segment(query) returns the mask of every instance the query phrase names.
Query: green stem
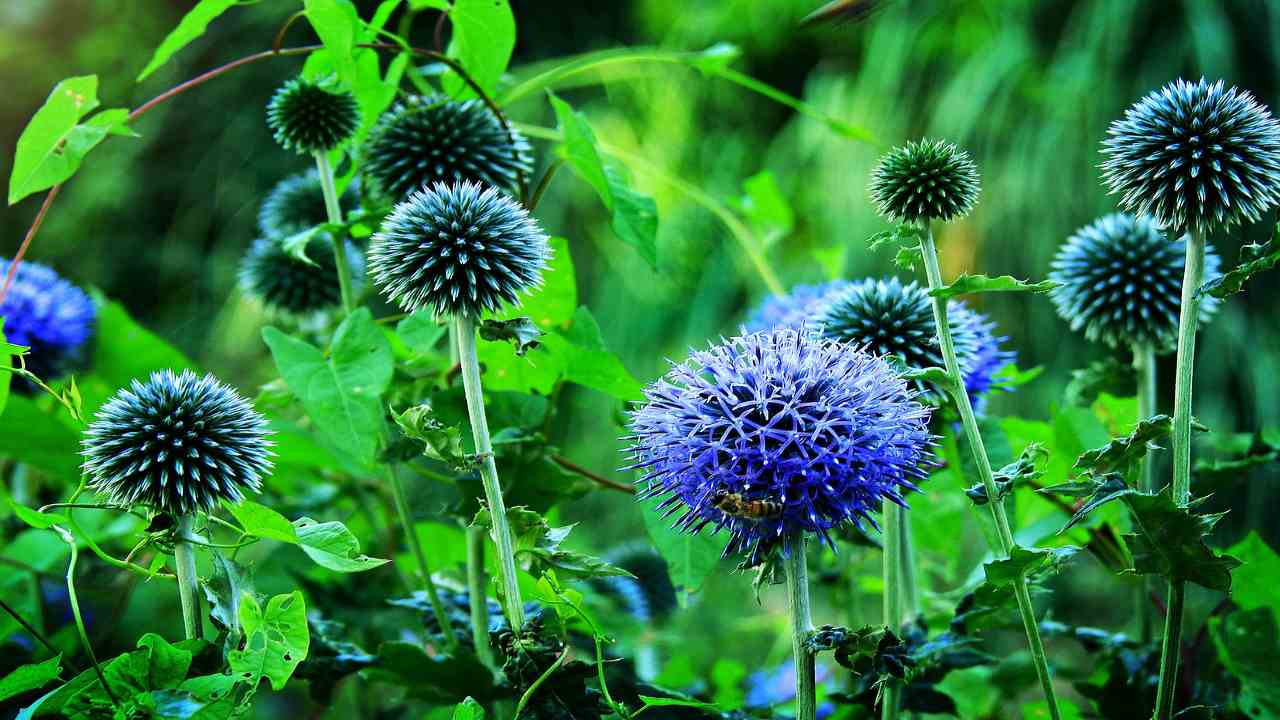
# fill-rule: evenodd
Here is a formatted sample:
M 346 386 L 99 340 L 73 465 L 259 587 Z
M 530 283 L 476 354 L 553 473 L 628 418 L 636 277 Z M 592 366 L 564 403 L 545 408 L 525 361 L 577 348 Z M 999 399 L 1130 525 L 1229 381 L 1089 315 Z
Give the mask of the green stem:
M 905 508 L 899 508 L 900 512 L 899 525 L 901 570 L 901 611 L 900 620 L 902 624 L 913 621 L 920 611 L 920 605 L 915 551 L 912 533 L 910 515 Z
M 1195 345 L 1199 313 L 1199 300 L 1197 292 L 1203 281 L 1203 269 L 1206 247 L 1202 232 L 1192 231 L 1186 234 L 1186 256 L 1181 301 L 1175 380 L 1173 433 L 1173 499 L 1181 508 L 1190 502 L 1191 464 L 1190 454 L 1192 397 Z M 1182 619 L 1185 590 L 1182 582 L 1172 582 L 1169 589 L 1155 717 L 1159 720 L 1167 720 L 1173 716 L 1181 643 Z
M 70 532 L 57 525 L 51 526 L 69 546 L 70 556 L 66 573 L 66 583 L 68 594 L 68 601 L 71 607 L 74 619 L 82 645 L 94 669 L 100 683 L 117 713 L 121 712 L 121 707 L 119 702 L 107 681 L 88 637 L 79 604 L 75 581 L 75 570 L 78 559 L 78 551 L 76 539 Z
M 1139 421 L 1152 417 L 1158 412 L 1157 403 L 1157 381 L 1156 358 L 1154 346 L 1148 343 L 1138 343 L 1133 346 L 1133 364 L 1137 377 L 1138 417 Z M 1151 603 L 1149 597 L 1154 588 L 1153 578 L 1146 576 L 1139 576 L 1137 586 L 1136 610 L 1139 626 L 1139 638 L 1143 644 L 1150 642 L 1153 636 L 1154 620 Z M 1153 452 L 1148 450 L 1140 463 L 1139 490 L 1145 493 L 1152 493 L 1156 491 Z
M 997 498 L 999 493 L 994 481 L 993 472 L 970 399 L 964 387 L 953 339 L 947 319 L 946 299 L 933 297 L 932 303 L 937 332 L 947 372 L 950 377 L 950 389 L 961 417 L 962 426 L 988 497 Z M 1061 714 L 1030 597 L 1025 576 L 1021 575 L 1012 582 L 1033 663 L 1045 697 L 1051 720 L 1061 720 Z M 940 289 L 943 285 L 937 253 L 931 228 L 925 225 L 921 248 L 930 290 Z M 1004 556 L 1010 558 L 1016 546 L 1006 513 L 1002 502 L 988 502 L 987 506 L 992 514 Z
M 487 667 L 497 670 L 489 636 L 489 616 L 487 604 L 487 581 L 484 563 L 484 540 L 483 531 L 477 527 L 467 527 L 465 531 L 467 558 L 467 580 L 471 623 L 474 643 L 477 655 Z
M 808 650 L 806 640 L 813 628 L 811 614 L 805 550 L 805 539 L 803 533 L 795 533 L 788 538 L 786 544 L 788 553 L 785 559 L 785 570 L 788 593 L 788 606 L 791 617 L 792 631 L 792 642 L 796 679 L 796 720 L 816 720 L 816 675 L 815 656 Z
M 883 540 L 883 622 L 891 632 L 900 635 L 903 616 L 903 589 L 902 524 L 905 519 L 905 509 L 887 501 L 884 505 L 882 536 Z M 883 690 L 881 720 L 894 720 L 898 718 L 902 687 L 900 682 L 890 679 Z
M 460 366 L 470 422 L 483 485 L 492 521 L 492 537 L 497 547 L 497 561 L 499 566 L 504 606 L 508 620 L 514 632 L 519 633 L 524 623 L 523 608 L 514 559 L 514 549 L 501 487 L 498 477 L 484 405 L 476 343 L 476 327 L 474 319 L 464 315 L 457 315 L 454 319 Z
M 387 481 L 391 489 L 398 515 L 406 536 L 406 541 L 414 558 L 436 620 L 440 627 L 446 646 L 450 653 L 456 655 L 460 644 L 452 630 L 452 626 L 433 579 L 429 564 L 414 525 L 403 486 L 393 464 L 384 465 Z
M 194 546 L 191 542 L 195 519 L 195 513 L 189 513 L 179 519 L 174 549 L 175 569 L 184 624 L 184 635 L 186 639 L 200 639 L 203 632 Z
M 340 225 L 344 222 L 336 189 L 333 171 L 325 152 L 317 151 L 314 155 L 324 198 L 329 224 Z M 332 239 L 335 262 L 344 314 L 348 315 L 355 310 L 355 300 L 352 285 L 352 275 L 345 248 L 345 238 L 335 231 Z

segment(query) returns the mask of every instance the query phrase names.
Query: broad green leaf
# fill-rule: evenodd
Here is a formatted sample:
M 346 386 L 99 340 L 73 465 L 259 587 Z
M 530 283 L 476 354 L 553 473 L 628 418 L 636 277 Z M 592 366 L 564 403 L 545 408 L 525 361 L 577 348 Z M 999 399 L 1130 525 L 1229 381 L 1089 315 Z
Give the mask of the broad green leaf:
M 929 291 L 931 296 L 946 299 L 960 295 L 987 292 L 1023 292 L 1046 293 L 1060 284 L 1047 280 L 1034 283 L 1017 279 L 1008 275 L 996 277 L 962 274 L 949 285 Z
M 24 665 L 19 667 L 4 677 L 0 679 L 0 701 L 40 688 L 57 678 L 61 670 L 61 654 L 39 663 Z
M 35 114 L 18 139 L 8 193 L 8 201 L 10 205 L 33 193 L 46 189 L 65 181 L 75 173 L 86 154 L 109 134 L 130 134 L 126 124 L 128 111 L 124 109 L 105 110 L 81 124 L 82 119 L 100 105 L 96 96 L 98 80 L 96 75 L 69 78 L 57 84 L 44 104 Z
M 520 305 L 512 313 L 527 316 L 544 330 L 550 330 L 567 326 L 578 306 L 575 270 L 567 239 L 560 237 L 552 237 L 549 242 L 553 254 L 543 275 L 543 285 L 523 300 Z
M 1232 573 L 1232 600 L 1240 607 L 1245 610 L 1261 607 L 1269 607 L 1280 616 L 1280 596 L 1275 591 L 1276 580 L 1280 577 L 1280 556 L 1261 538 L 1257 532 L 1253 531 L 1245 538 L 1227 550 L 1228 554 L 1240 560 L 1243 564 Z
M 389 385 L 393 370 L 393 358 L 388 340 L 374 322 L 368 308 L 361 308 L 344 320 L 335 333 L 331 356 L 327 359 L 315 346 L 270 327 L 264 329 L 263 337 L 287 386 L 302 403 L 321 435 L 334 450 L 360 467 L 369 469 L 373 467 L 384 421 L 384 413 L 380 398 Z
M 1272 268 L 1280 261 L 1280 246 L 1276 246 L 1272 238 L 1261 244 L 1252 243 L 1242 247 L 1240 263 L 1228 272 L 1203 284 L 1197 291 L 1197 295 L 1208 294 L 1215 298 L 1224 299 L 1241 291 L 1245 283 L 1254 275 Z M 1277 225 L 1277 234 L 1280 235 L 1280 225 Z
M 358 82 L 356 65 L 354 54 L 357 40 L 362 24 L 355 6 L 348 0 L 304 0 L 304 7 L 307 18 L 326 49 L 340 80 L 349 88 L 353 88 Z
M 397 324 L 396 333 L 403 342 L 413 351 L 419 353 L 428 352 L 438 345 L 440 340 L 448 331 L 447 325 L 437 321 L 432 310 L 424 309 L 413 313 L 403 319 Z
M 722 552 L 726 542 L 724 538 L 716 538 L 712 532 L 706 531 L 696 534 L 690 534 L 672 528 L 670 518 L 665 518 L 652 507 L 642 507 L 643 519 L 647 532 L 655 547 L 665 560 L 681 606 L 686 607 L 705 580 L 720 565 Z
M 98 296 L 97 340 L 93 355 L 93 374 L 103 379 L 112 391 L 126 386 L 134 379 L 144 380 L 151 372 L 167 369 L 177 372 L 195 367 L 183 354 L 167 342 L 135 321 L 119 303 Z
M 1275 661 L 1280 654 L 1280 634 L 1275 613 L 1266 607 L 1252 610 L 1234 612 L 1224 618 L 1214 617 L 1209 620 L 1209 627 L 1222 664 L 1242 684 L 1237 704 L 1243 717 L 1273 720 L 1280 717 L 1280 665 Z
M 227 656 L 231 670 L 245 678 L 254 687 L 265 677 L 275 691 L 282 690 L 295 669 L 307 656 L 310 640 L 304 599 L 300 591 L 272 597 L 264 610 L 252 593 L 245 591 L 240 598 L 240 622 L 244 637 L 244 648 L 231 650 Z
M 359 572 L 372 569 L 387 563 L 390 560 L 370 557 L 361 553 L 359 541 L 343 523 L 335 521 L 320 523 L 304 516 L 293 523 L 301 549 L 314 561 L 329 570 L 344 573 Z
M 2 416 L 10 395 L 12 376 L 12 370 L 14 366 L 14 355 L 22 352 L 20 347 L 7 342 L 3 329 L 5 320 L 5 316 L 0 316 L 0 355 L 4 355 L 0 360 L 0 416 Z
M 1054 548 L 1024 548 L 1016 545 L 1008 558 L 987 563 L 983 566 L 987 582 L 998 587 L 1007 585 L 1030 574 L 1056 573 L 1066 561 L 1081 549 L 1073 546 Z
M 485 714 L 483 707 L 473 698 L 468 696 L 463 702 L 455 706 L 452 716 L 452 720 L 484 720 Z
M 633 190 L 624 167 L 612 160 L 606 163 L 598 152 L 595 135 L 585 118 L 553 93 L 548 95 L 556 116 L 558 127 L 563 137 L 562 154 L 576 172 L 594 188 L 611 215 L 611 227 L 621 240 L 634 248 L 649 265 L 656 267 L 657 259 L 656 239 L 657 227 L 657 215 L 656 206 L 652 199 Z
M 56 416 L 64 411 L 59 407 L 43 408 L 32 398 L 14 394 L 10 399 L 0 420 L 0 456 L 31 465 L 74 487 L 80 475 L 79 458 L 79 439 L 76 431 Z
M 67 520 L 66 516 L 56 513 L 39 511 L 25 506 L 13 500 L 5 488 L 0 487 L 0 494 L 8 508 L 12 511 L 17 518 L 30 527 L 37 529 L 47 529 L 58 523 L 66 524 Z
M 1230 593 L 1232 571 L 1242 563 L 1230 555 L 1218 553 L 1208 547 L 1204 539 L 1224 514 L 1201 514 L 1194 512 L 1196 502 L 1189 508 L 1179 507 L 1173 503 L 1168 487 L 1158 494 L 1128 493 L 1124 498 L 1134 520 L 1135 532 L 1123 535 L 1133 558 L 1133 572 L 1140 574 L 1158 574 L 1174 582 L 1182 581 L 1195 583 L 1212 590 Z
M 507 68 L 515 46 L 516 29 L 514 16 L 507 0 L 454 0 L 448 12 L 452 32 L 447 54 L 457 60 L 476 83 L 487 93 L 491 94 Z M 471 93 L 462 80 L 451 74 L 444 79 L 445 91 L 452 96 Z
M 153 54 L 152 58 L 135 79 L 139 83 L 164 64 L 174 55 L 192 41 L 202 35 L 210 23 L 230 8 L 237 4 L 238 0 L 199 0 L 195 6 L 184 16 L 175 29 L 168 34 Z
M 299 539 L 291 522 L 281 514 L 270 508 L 248 499 L 236 504 L 226 503 L 227 508 L 247 533 L 258 537 L 297 545 Z
M 757 234 L 767 246 L 791 232 L 795 224 L 795 216 L 793 210 L 779 188 L 772 172 L 765 170 L 754 175 L 743 182 L 744 195 L 739 202 L 740 209 Z
M 568 330 L 547 335 L 544 340 L 550 351 L 563 359 L 565 380 L 597 390 L 622 400 L 638 400 L 642 395 L 642 386 L 627 369 L 616 355 L 606 349 L 597 322 L 586 307 L 579 307 L 574 316 L 573 323 Z

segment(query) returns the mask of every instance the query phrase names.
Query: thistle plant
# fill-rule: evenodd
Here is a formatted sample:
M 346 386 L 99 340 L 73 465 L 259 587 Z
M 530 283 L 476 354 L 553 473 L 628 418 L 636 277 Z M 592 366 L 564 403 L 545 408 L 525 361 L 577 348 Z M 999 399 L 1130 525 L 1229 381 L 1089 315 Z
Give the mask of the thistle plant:
M 146 381 L 134 380 L 130 387 L 121 389 L 104 404 L 86 430 L 82 453 L 90 487 L 114 504 L 126 507 L 143 506 L 176 519 L 174 554 L 186 638 L 201 636 L 201 620 L 193 541 L 197 515 L 214 511 L 221 503 L 239 503 L 247 494 L 256 493 L 272 467 L 266 419 L 233 389 L 210 375 L 200 376 L 188 370 L 177 373 L 167 370 L 153 373 Z
M 1280 201 L 1280 123 L 1246 91 L 1201 79 L 1196 82 L 1176 81 L 1138 101 L 1110 126 L 1102 151 L 1107 157 L 1102 165 L 1104 181 L 1125 212 L 1150 216 L 1174 236 L 1184 236 L 1185 259 L 1179 311 L 1173 431 L 1173 497 L 1182 508 L 1190 504 L 1190 468 L 1191 406 L 1196 332 L 1201 316 L 1199 290 L 1205 279 L 1207 234 L 1246 221 L 1254 221 Z M 1185 583 L 1170 582 L 1155 716 L 1161 720 L 1172 717 L 1181 641 Z
M 673 527 L 694 534 L 708 527 L 730 533 L 724 554 L 745 553 L 754 565 L 775 547 L 781 550 L 787 577 L 797 689 L 797 719 L 813 720 L 815 711 L 814 657 L 804 644 L 812 628 L 805 556 L 806 537 L 812 534 L 831 547 L 831 529 L 844 523 L 872 522 L 874 512 L 906 506 L 905 497 L 927 473 L 933 439 L 928 430 L 929 411 L 890 365 L 860 349 L 822 338 L 808 329 L 783 327 L 734 338 L 694 354 L 645 389 L 645 400 L 630 416 L 631 469 L 641 470 L 639 498 L 662 498 L 655 509 L 677 517 Z
M 547 236 L 524 208 L 495 189 L 467 182 L 452 184 L 439 183 L 415 193 L 394 208 L 374 236 L 368 252 L 369 272 L 383 294 L 409 313 L 425 308 L 452 320 L 470 422 L 484 489 L 491 514 L 506 610 L 512 628 L 518 632 L 523 624 L 523 610 L 514 561 L 514 549 L 485 413 L 476 345 L 477 322 L 482 315 L 518 302 L 520 295 L 539 286 L 550 254 Z
M 318 172 L 314 170 L 293 175 L 278 182 L 270 191 L 261 205 L 258 216 L 259 233 L 268 238 L 283 238 L 306 230 L 329 221 L 323 186 Z M 359 207 L 360 197 L 358 180 L 353 180 L 339 197 L 339 206 L 344 216 Z
M 317 233 L 305 247 L 305 260 L 292 255 L 283 245 L 280 239 L 262 238 L 253 241 L 240 263 L 239 279 L 242 289 L 269 310 L 292 316 L 304 316 L 324 312 L 341 305 L 341 287 L 335 260 L 334 241 L 330 233 Z M 343 251 L 351 276 L 348 281 L 357 292 L 364 281 L 364 258 L 350 242 L 343 241 Z
M 81 362 L 86 347 L 94 331 L 97 313 L 94 303 L 84 291 L 61 277 L 49 267 L 30 261 L 19 264 L 8 292 L 0 302 L 0 317 L 4 318 L 3 334 L 10 343 L 28 347 L 29 351 L 23 357 L 28 370 L 43 380 L 57 378 Z M 10 261 L 0 258 L 0 277 L 8 276 Z M 26 389 L 26 384 L 17 384 L 18 388 Z
M 931 226 L 934 221 L 948 221 L 966 215 L 976 200 L 980 184 L 978 172 L 968 153 L 943 140 L 920 140 L 892 150 L 883 157 L 873 172 L 869 190 L 872 198 L 883 214 L 893 222 L 918 224 L 923 232 L 920 245 L 930 291 L 944 287 Z M 937 336 L 945 369 L 950 378 L 949 387 L 960 415 L 961 423 L 987 496 L 994 499 L 999 496 L 990 461 L 982 439 L 972 401 L 963 386 L 964 375 L 945 300 L 931 295 Z M 1024 573 L 1014 580 L 1013 587 L 1032 658 L 1052 719 L 1058 720 L 1061 715 Z M 1002 502 L 988 502 L 987 506 L 991 512 L 1004 555 L 1009 558 L 1017 547 Z
M 799 327 L 804 324 L 814 324 L 816 314 L 830 299 L 852 284 L 846 280 L 836 280 L 817 285 L 796 285 L 786 294 L 770 295 L 753 310 L 744 324 L 745 329 L 750 332 L 773 329 L 779 327 Z
M 333 92 L 321 85 L 301 78 L 296 78 L 286 82 L 272 97 L 267 110 L 267 120 L 276 140 L 284 149 L 313 156 L 329 223 L 340 226 L 343 222 L 343 216 L 328 153 L 346 142 L 359 127 L 359 107 L 351 93 Z M 352 274 L 343 248 L 334 244 L 333 254 L 344 313 L 349 313 L 355 308 L 356 298 L 350 279 Z
M 410 96 L 400 102 L 380 118 L 361 150 L 362 171 L 370 191 L 384 201 L 398 203 L 420 189 L 442 182 L 449 184 L 467 182 L 509 190 L 516 189 L 520 176 L 531 171 L 530 145 L 518 132 L 505 130 L 491 111 L 479 100 L 453 101 L 441 96 Z

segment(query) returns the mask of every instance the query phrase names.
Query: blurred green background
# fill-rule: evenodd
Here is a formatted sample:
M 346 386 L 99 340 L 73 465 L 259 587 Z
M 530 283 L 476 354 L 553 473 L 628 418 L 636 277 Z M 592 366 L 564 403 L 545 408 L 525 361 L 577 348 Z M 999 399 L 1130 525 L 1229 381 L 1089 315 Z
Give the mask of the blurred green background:
M 1109 122 L 1143 94 L 1179 76 L 1219 78 L 1251 90 L 1272 108 L 1280 102 L 1280 4 L 1263 0 L 890 0 L 866 22 L 801 29 L 799 22 L 819 0 L 618 0 L 516 0 L 518 42 L 513 66 L 590 50 L 642 44 L 692 51 L 729 41 L 743 51 L 735 66 L 872 133 L 878 143 L 859 143 L 736 86 L 675 66 L 630 72 L 564 95 L 590 116 L 599 137 L 733 205 L 743 196 L 742 180 L 767 169 L 794 209 L 795 230 L 768 247 L 768 259 L 786 284 L 894 273 L 891 250 L 868 251 L 865 238 L 886 227 L 867 200 L 866 181 L 876 157 L 890 145 L 923 135 L 946 136 L 971 150 L 984 178 L 977 211 L 941 234 L 944 270 L 1043 278 L 1058 244 L 1077 228 L 1115 207 L 1099 182 L 1099 143 Z M 137 124 L 141 139 L 112 139 L 94 153 L 60 198 L 29 256 L 122 301 L 132 314 L 201 364 L 249 391 L 275 373 L 258 334 L 262 320 L 235 290 L 237 261 L 254 237 L 258 203 L 275 181 L 306 168 L 271 141 L 262 110 L 274 87 L 301 68 L 301 59 L 269 61 L 210 83 L 151 113 Z M 593 309 L 608 344 L 642 382 L 653 378 L 690 347 L 731 332 L 767 291 L 731 237 L 713 216 L 659 178 L 637 171 L 637 186 L 656 197 L 660 214 L 658 271 L 614 237 L 591 187 L 564 172 L 538 211 L 547 229 L 570 239 L 582 303 Z M 190 4 L 176 0 L 6 0 L 0 4 L 1 174 L 7 177 L 15 140 L 27 120 L 59 78 L 97 72 L 104 106 L 134 105 L 203 70 L 266 47 L 295 4 L 267 1 L 236 8 L 164 68 L 139 86 L 132 79 Z M 1216 431 L 1241 432 L 1280 425 L 1280 285 L 1262 280 L 1231 300 L 1202 334 L 1196 415 Z M 1044 366 L 1040 379 L 992 403 L 991 413 L 1046 419 L 1071 370 L 1106 354 L 1069 331 L 1043 296 L 986 294 L 974 301 L 1007 334 L 1023 368 Z M 585 389 L 572 395 L 573 411 L 555 439 L 579 463 L 606 471 L 618 463 L 614 404 Z M 585 519 L 589 544 L 604 548 L 640 534 L 640 511 L 619 494 L 596 494 L 565 509 L 566 518 Z M 1223 544 L 1258 526 L 1275 543 L 1266 513 L 1278 496 L 1265 486 L 1276 470 L 1263 470 L 1218 502 L 1235 509 L 1220 531 Z M 11 256 L 40 204 L 38 195 L 0 214 L 1 254 Z M 1269 236 L 1274 216 L 1211 240 L 1226 262 L 1233 263 L 1242 244 Z M 532 96 L 509 108 L 521 122 L 554 125 L 544 98 Z M 703 615 L 701 633 L 751 632 L 729 618 Z M 1171 412 L 1172 356 L 1161 361 L 1161 408 Z M 430 46 L 433 18 L 424 13 L 411 28 L 415 44 Z M 719 578 L 708 592 L 741 596 L 746 578 Z M 297 24 L 287 44 L 311 43 L 308 30 Z M 1065 583 L 1112 582 L 1084 570 Z

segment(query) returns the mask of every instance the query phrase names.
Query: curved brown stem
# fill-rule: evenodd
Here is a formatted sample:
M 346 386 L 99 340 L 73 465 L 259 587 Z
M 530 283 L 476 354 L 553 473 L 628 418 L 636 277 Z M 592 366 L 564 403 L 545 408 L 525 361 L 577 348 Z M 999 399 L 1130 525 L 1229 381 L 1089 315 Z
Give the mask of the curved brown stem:
M 609 479 L 577 464 L 560 455 L 551 455 L 550 459 L 564 469 L 591 480 L 604 487 L 633 495 L 636 491 L 632 486 Z

